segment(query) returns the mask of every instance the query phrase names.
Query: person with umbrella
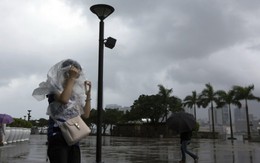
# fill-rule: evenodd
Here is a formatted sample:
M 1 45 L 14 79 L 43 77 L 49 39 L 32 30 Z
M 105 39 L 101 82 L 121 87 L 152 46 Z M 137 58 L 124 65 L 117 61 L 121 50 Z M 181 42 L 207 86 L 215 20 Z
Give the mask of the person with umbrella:
M 3 146 L 4 144 L 4 139 L 5 131 L 5 127 L 3 123 L 0 123 L 0 146 Z
M 5 128 L 6 124 L 9 124 L 13 122 L 13 119 L 10 115 L 6 114 L 0 114 L 0 146 L 3 146 L 5 141 Z
M 180 137 L 181 151 L 182 157 L 181 161 L 178 162 L 181 163 L 185 163 L 186 159 L 186 154 L 187 154 L 193 158 L 195 162 L 196 163 L 197 163 L 198 159 L 198 156 L 191 152 L 187 149 L 187 145 L 189 145 L 192 137 L 192 131 L 186 131 L 188 132 L 184 132 L 180 133 Z
M 182 157 L 181 161 L 178 162 L 181 163 L 185 163 L 186 159 L 186 154 L 190 155 L 193 159 L 194 159 L 195 163 L 198 161 L 198 156 L 194 154 L 187 149 L 187 145 L 189 145 L 191 140 L 192 135 L 192 131 L 195 129 L 196 125 L 196 121 L 193 115 L 190 114 L 185 112 L 176 112 L 178 113 L 174 113 L 167 119 L 166 123 L 170 129 L 171 129 L 175 132 L 180 134 L 180 138 L 181 150 Z

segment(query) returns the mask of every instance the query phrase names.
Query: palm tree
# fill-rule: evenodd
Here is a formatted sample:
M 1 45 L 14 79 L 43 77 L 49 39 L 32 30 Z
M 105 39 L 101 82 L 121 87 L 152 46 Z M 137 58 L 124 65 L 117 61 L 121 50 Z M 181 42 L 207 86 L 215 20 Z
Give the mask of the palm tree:
M 241 100 L 245 100 L 246 117 L 247 125 L 247 130 L 248 138 L 250 141 L 251 137 L 249 121 L 248 103 L 248 100 L 258 100 L 259 102 L 260 98 L 255 96 L 254 96 L 252 92 L 254 89 L 254 85 L 250 85 L 245 87 L 237 86 L 233 86 L 233 90 L 235 91 L 236 99 Z
M 191 109 L 192 107 L 194 110 L 194 115 L 195 119 L 197 119 L 196 116 L 196 106 L 198 107 L 200 106 L 199 101 L 199 99 L 197 95 L 196 91 L 192 91 L 192 95 L 189 95 L 185 97 L 183 101 L 184 101 L 183 104 L 185 106 L 189 106 L 187 107 Z
M 219 107 L 221 107 L 225 105 L 228 105 L 229 114 L 230 124 L 231 135 L 230 139 L 234 139 L 233 134 L 232 120 L 231 109 L 231 104 L 232 104 L 239 107 L 240 109 L 241 105 L 240 101 L 235 98 L 235 92 L 234 90 L 230 90 L 227 92 L 226 92 L 222 90 L 216 92 L 219 96 L 218 108 Z
M 165 110 L 165 114 L 163 118 L 163 121 L 165 118 L 165 120 L 167 119 L 168 111 L 168 107 L 169 101 L 171 96 L 170 96 L 173 91 L 172 89 L 168 89 L 163 86 L 164 85 L 159 84 L 158 87 L 159 87 L 159 91 L 158 96 L 159 94 L 162 98 L 162 102 L 164 106 Z
M 214 102 L 217 103 L 218 101 L 218 96 L 216 92 L 214 90 L 210 83 L 209 83 L 205 85 L 206 87 L 201 93 L 199 97 L 200 101 L 201 104 L 203 108 L 205 108 L 209 105 L 210 105 L 211 111 L 212 127 L 213 138 L 215 139 L 215 133 L 214 116 L 214 109 L 213 111 L 214 107 L 213 108 Z

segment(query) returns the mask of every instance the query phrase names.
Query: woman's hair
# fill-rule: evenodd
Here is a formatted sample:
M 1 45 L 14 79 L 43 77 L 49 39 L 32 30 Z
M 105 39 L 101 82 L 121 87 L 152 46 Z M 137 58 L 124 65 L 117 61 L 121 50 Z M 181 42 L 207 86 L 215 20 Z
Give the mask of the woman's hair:
M 61 66 L 63 68 L 71 65 L 75 67 L 79 70 L 81 71 L 82 69 L 79 63 L 73 60 L 69 59 L 68 59 L 64 61 Z

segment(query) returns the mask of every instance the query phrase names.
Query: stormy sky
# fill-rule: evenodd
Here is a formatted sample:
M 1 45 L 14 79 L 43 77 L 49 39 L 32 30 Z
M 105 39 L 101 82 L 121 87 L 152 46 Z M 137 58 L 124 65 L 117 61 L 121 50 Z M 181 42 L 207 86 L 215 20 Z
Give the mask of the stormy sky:
M 117 104 L 123 106 L 131 106 L 136 99 L 142 94 L 158 94 L 158 83 L 169 89 L 173 89 L 173 95 L 182 99 L 193 91 L 201 92 L 205 87 L 205 83 L 210 83 L 215 90 L 229 90 L 234 85 L 246 86 L 254 84 L 255 88 L 253 94 L 260 97 L 260 54 L 260 1 L 256 0 L 165 0 L 161 1 L 155 0 L 144 1 L 136 0 L 127 1 L 117 0 L 108 0 L 104 1 L 96 0 L 0 0 L 0 67 L 1 71 L 0 90 L 1 113 L 6 113 L 18 118 L 27 116 L 27 110 L 32 110 L 32 119 L 46 118 L 47 99 L 39 102 L 31 96 L 33 90 L 37 87 L 39 83 L 46 80 L 46 75 L 50 67 L 61 60 L 69 58 L 76 60 L 81 64 L 85 71 L 88 79 L 93 82 L 92 101 L 92 107 L 96 108 L 98 61 L 98 54 L 99 20 L 89 9 L 93 4 L 109 4 L 115 8 L 115 12 L 105 20 L 105 38 L 110 36 L 118 40 L 114 49 L 104 48 L 104 107 L 108 104 Z M 260 105 L 255 102 L 249 102 L 249 109 L 256 117 L 260 117 Z M 199 117 L 207 116 L 207 109 L 199 109 Z

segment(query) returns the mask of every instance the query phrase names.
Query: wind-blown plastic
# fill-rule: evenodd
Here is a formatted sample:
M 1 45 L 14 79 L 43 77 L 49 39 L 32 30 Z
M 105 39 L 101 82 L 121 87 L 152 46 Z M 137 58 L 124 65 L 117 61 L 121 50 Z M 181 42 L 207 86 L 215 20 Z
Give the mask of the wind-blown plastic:
M 66 121 L 66 120 L 77 116 L 83 114 L 83 109 L 82 109 L 85 103 L 85 99 L 86 99 L 84 82 L 86 81 L 85 75 L 84 74 L 82 70 L 79 77 L 75 80 L 75 82 L 72 94 L 70 99 L 68 103 L 65 105 L 55 101 L 50 104 L 47 109 L 47 115 L 49 115 L 53 118 L 60 121 Z M 51 67 L 47 74 L 47 80 L 43 82 L 40 83 L 38 88 L 34 89 L 33 93 L 32 94 L 33 97 L 40 101 L 45 99 L 46 95 L 58 93 L 61 93 L 63 90 L 63 86 L 67 73 L 71 66 L 72 65 L 70 65 L 63 67 L 61 67 L 65 65 L 63 63 L 69 60 L 63 60 Z M 79 65 L 76 61 L 68 59 L 73 63 L 72 64 L 74 63 Z

